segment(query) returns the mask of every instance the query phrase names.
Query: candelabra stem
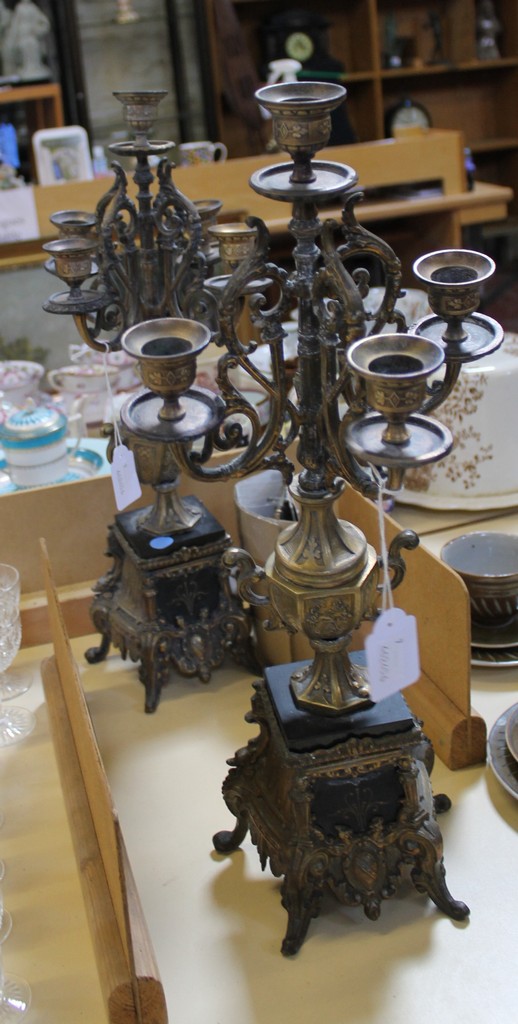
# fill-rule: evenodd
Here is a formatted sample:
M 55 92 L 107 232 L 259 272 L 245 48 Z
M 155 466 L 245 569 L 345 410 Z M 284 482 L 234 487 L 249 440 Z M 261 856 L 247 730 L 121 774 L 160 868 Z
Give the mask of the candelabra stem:
M 298 453 L 298 459 L 303 469 L 300 479 L 300 487 L 310 492 L 321 491 L 324 485 L 325 464 L 326 460 L 323 440 L 319 426 L 323 397 L 321 378 L 321 359 L 317 320 L 313 308 L 313 293 L 315 274 L 320 252 L 316 242 L 322 226 L 315 203 L 298 200 L 293 204 L 293 214 L 289 227 L 296 241 L 293 252 L 298 308 L 298 369 L 295 381 L 301 416 Z
M 347 635 L 334 640 L 311 641 L 311 645 L 316 653 L 313 661 L 302 669 L 294 672 L 291 677 L 291 688 L 298 706 L 317 713 L 321 711 L 327 715 L 341 715 L 349 712 L 360 706 L 366 707 L 369 702 L 369 692 L 366 674 L 358 667 L 352 664 L 347 651 L 351 635 Z

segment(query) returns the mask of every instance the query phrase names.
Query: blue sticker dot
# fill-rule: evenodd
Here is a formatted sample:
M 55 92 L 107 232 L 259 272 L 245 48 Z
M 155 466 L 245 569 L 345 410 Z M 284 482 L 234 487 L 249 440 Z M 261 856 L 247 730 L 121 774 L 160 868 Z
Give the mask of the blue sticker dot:
M 169 547 L 174 544 L 174 538 L 167 536 L 161 536 L 154 538 L 149 542 L 150 546 L 154 549 L 163 550 Z

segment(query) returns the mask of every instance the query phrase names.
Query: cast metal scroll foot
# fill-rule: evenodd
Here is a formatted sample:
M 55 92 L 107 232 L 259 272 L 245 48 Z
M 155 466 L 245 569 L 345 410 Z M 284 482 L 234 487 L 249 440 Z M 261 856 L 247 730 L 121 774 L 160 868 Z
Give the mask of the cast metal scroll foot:
M 111 637 L 107 634 L 103 634 L 99 646 L 88 648 L 85 652 L 85 658 L 89 664 L 95 664 L 105 659 L 108 653 L 111 642 Z
M 420 845 L 416 866 L 411 870 L 411 879 L 417 891 L 426 894 L 443 913 L 455 920 L 463 920 L 471 914 L 468 906 L 463 902 L 454 899 L 446 885 L 444 864 L 442 859 L 437 859 L 435 847 L 431 844 L 425 843 Z
M 428 876 L 426 887 L 424 889 L 437 907 L 452 919 L 460 921 L 466 919 L 470 913 L 469 907 L 462 901 L 455 900 L 449 891 L 445 881 L 445 871 L 442 860 L 435 865 L 434 873 Z M 418 881 L 416 888 L 420 889 L 420 884 Z
M 237 817 L 236 824 L 233 830 L 222 830 L 213 835 L 213 846 L 218 853 L 227 854 L 235 851 L 242 843 L 248 831 L 248 815 L 244 812 Z
M 451 799 L 445 794 L 436 794 L 433 800 L 435 813 L 438 814 L 444 813 L 450 810 L 452 805 Z
M 322 896 L 321 888 L 316 888 L 311 883 L 299 889 L 289 881 L 285 875 L 281 890 L 281 902 L 288 915 L 288 924 L 286 933 L 281 946 L 281 953 L 286 956 L 293 956 L 298 952 L 305 939 L 311 920 L 319 915 Z

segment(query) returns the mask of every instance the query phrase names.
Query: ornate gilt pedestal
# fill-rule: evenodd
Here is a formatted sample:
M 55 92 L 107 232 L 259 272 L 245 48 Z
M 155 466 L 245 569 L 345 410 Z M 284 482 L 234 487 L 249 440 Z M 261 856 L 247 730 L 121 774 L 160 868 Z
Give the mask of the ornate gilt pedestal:
M 282 903 L 288 914 L 288 925 L 281 952 L 295 955 L 303 942 L 311 919 L 319 914 L 322 897 L 327 887 L 343 905 L 364 906 L 365 914 L 374 921 L 380 914 L 381 901 L 394 895 L 406 873 L 419 892 L 427 893 L 439 908 L 454 919 L 464 919 L 470 912 L 465 904 L 453 899 L 446 885 L 442 854 L 442 839 L 435 814 L 451 806 L 447 797 L 433 797 L 429 778 L 434 758 L 431 746 L 400 694 L 338 720 L 308 714 L 294 704 L 288 680 L 296 665 L 267 669 L 263 680 L 256 683 L 251 712 L 245 717 L 260 726 L 260 733 L 228 762 L 231 767 L 223 786 L 224 799 L 237 820 L 233 831 L 219 831 L 214 837 L 215 850 L 225 854 L 237 848 L 249 830 L 264 869 L 268 860 L 274 876 L 282 877 Z
M 95 584 L 91 612 L 93 623 L 102 636 L 100 645 L 86 650 L 86 658 L 91 663 L 103 660 L 113 642 L 123 656 L 139 662 L 139 677 L 145 688 L 145 710 L 152 713 L 158 705 L 162 688 L 174 670 L 185 676 L 198 676 L 204 683 L 209 681 L 213 670 L 221 665 L 228 650 L 237 662 L 251 666 L 255 665 L 250 638 L 250 618 L 230 589 L 228 570 L 223 566 L 222 557 L 230 543 L 230 537 L 219 523 L 195 497 L 186 499 L 190 509 L 203 513 L 193 529 L 180 533 L 177 541 L 162 549 L 152 547 L 150 535 L 141 529 L 139 522 L 147 511 L 141 509 L 117 515 L 109 528 L 107 553 L 113 560 L 112 569 Z

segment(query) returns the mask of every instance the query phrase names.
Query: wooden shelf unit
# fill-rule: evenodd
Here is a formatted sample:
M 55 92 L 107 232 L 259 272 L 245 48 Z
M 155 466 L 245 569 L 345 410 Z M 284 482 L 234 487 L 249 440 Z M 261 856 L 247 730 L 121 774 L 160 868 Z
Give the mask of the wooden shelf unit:
M 11 107 L 22 106 L 24 110 L 24 117 L 27 129 L 28 149 L 26 156 L 20 150 L 20 155 L 22 159 L 22 170 L 24 174 L 30 174 L 32 179 L 36 180 L 36 175 L 32 150 L 30 140 L 35 131 L 47 128 L 61 127 L 65 124 L 61 86 L 57 82 L 46 82 L 34 84 L 24 84 L 0 87 L 0 107 Z M 0 117 L 3 115 L 0 109 Z
M 514 98 L 518 91 L 518 5 L 515 0 L 495 0 L 495 10 L 503 29 L 497 38 L 501 59 L 481 61 L 476 56 L 476 0 L 397 0 L 327 0 L 324 13 L 329 25 L 329 53 L 344 64 L 346 76 L 348 114 L 358 142 L 384 138 L 386 112 L 403 98 L 410 97 L 425 106 L 431 115 L 433 128 L 461 130 L 474 156 L 478 180 L 514 187 L 516 194 L 515 209 L 518 213 L 518 127 Z M 239 119 L 229 108 L 224 97 L 214 11 L 216 0 L 197 0 L 205 17 L 212 85 L 212 120 L 217 137 L 227 144 L 231 156 L 246 156 L 255 153 Z M 263 74 L 264 58 L 261 49 L 260 24 L 280 10 L 277 0 L 232 0 L 249 54 L 259 75 Z M 413 39 L 413 66 L 385 67 L 383 57 L 386 19 L 395 15 L 398 35 Z M 429 23 L 430 14 L 440 15 L 444 62 L 432 63 L 434 39 Z M 316 0 L 285 0 L 283 11 L 300 8 L 322 13 Z
M 32 85 L 24 85 L 0 88 L 0 106 L 22 104 L 26 107 L 28 127 L 32 131 L 49 127 L 60 127 L 64 125 L 64 120 L 61 87 L 58 83 L 49 82 Z

